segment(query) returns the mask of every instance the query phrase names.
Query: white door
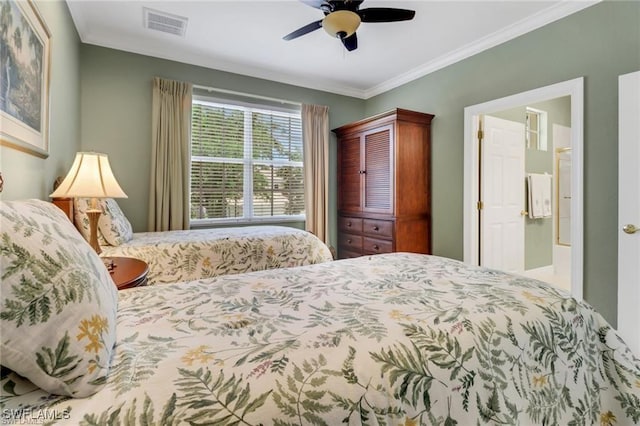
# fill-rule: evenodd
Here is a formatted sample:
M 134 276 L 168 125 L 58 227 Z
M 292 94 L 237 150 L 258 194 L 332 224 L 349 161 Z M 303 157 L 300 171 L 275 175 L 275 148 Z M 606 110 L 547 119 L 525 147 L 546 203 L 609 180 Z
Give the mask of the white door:
M 480 212 L 480 262 L 482 266 L 520 273 L 524 271 L 524 215 L 525 189 L 525 132 L 523 124 L 485 115 L 483 120 L 484 136 L 481 148 L 481 180 L 480 194 L 483 206 Z
M 618 331 L 637 356 L 640 353 L 640 229 L 634 233 L 634 228 L 640 228 L 640 151 L 640 82 L 640 71 L 619 76 L 619 192 L 618 221 L 619 225 L 618 246 Z

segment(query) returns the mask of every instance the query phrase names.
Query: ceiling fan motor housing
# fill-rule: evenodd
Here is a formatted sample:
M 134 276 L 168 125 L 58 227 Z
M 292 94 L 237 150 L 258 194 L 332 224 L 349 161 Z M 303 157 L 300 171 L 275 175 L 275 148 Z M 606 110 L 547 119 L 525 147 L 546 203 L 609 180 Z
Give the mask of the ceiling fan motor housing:
M 356 31 L 362 22 L 370 23 L 408 21 L 414 18 L 415 11 L 395 8 L 379 7 L 359 9 L 364 0 L 299 0 L 302 2 L 323 12 L 325 17 L 310 23 L 284 36 L 283 40 L 292 40 L 316 30 L 323 28 L 330 35 L 339 39 L 348 51 L 352 51 L 358 48 L 358 40 Z
M 361 22 L 360 16 L 355 12 L 347 10 L 337 10 L 327 15 L 323 20 L 322 25 L 326 32 L 333 37 L 343 39 L 350 36 L 355 33 Z

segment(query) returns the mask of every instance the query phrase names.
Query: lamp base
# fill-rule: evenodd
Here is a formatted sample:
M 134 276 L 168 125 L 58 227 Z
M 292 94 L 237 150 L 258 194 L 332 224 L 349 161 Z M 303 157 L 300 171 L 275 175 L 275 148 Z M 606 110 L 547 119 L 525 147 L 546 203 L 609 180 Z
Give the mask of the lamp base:
M 90 238 L 89 243 L 90 245 L 98 255 L 102 252 L 101 248 L 99 244 L 97 236 L 98 224 L 99 218 L 101 214 L 100 210 L 89 209 L 91 210 L 87 210 L 87 215 L 89 219 L 90 231 Z

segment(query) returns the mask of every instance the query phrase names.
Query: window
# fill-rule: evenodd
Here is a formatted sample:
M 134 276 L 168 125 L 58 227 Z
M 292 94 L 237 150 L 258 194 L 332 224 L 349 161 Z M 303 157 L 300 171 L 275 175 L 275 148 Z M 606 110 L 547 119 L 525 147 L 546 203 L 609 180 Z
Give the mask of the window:
M 526 144 L 527 148 L 536 150 L 547 151 L 547 137 L 546 133 L 547 125 L 547 112 L 528 107 L 526 109 L 525 130 Z
M 191 163 L 191 223 L 222 222 L 235 222 L 291 220 L 304 220 L 303 149 L 300 111 L 285 111 L 274 108 L 214 101 L 194 96 L 192 108 Z

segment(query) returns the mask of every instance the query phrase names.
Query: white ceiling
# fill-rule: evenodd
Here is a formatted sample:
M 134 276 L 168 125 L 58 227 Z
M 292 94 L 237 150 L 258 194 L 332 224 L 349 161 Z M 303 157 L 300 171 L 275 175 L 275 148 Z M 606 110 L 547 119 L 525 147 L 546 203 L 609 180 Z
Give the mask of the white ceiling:
M 424 1 L 366 0 L 360 7 L 393 7 L 416 10 L 416 17 L 411 21 L 392 23 L 363 23 L 357 31 L 359 45 L 357 50 L 348 53 L 338 39 L 333 39 L 321 29 L 291 41 L 284 41 L 282 37 L 298 28 L 323 17 L 323 12 L 296 0 L 233 0 L 162 1 L 66 0 L 82 42 L 132 52 L 366 99 L 501 43 L 594 4 L 596 1 L 539 0 L 527 1 Z M 187 18 L 186 36 L 182 37 L 147 29 L 143 25 L 143 11 L 145 7 Z

